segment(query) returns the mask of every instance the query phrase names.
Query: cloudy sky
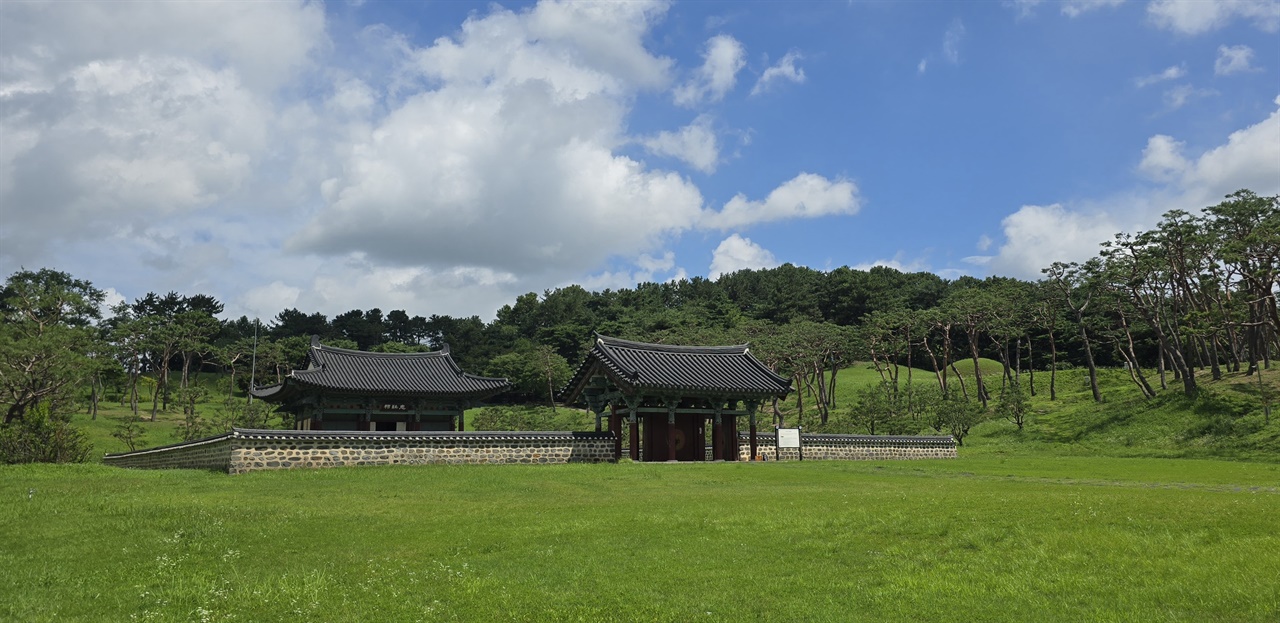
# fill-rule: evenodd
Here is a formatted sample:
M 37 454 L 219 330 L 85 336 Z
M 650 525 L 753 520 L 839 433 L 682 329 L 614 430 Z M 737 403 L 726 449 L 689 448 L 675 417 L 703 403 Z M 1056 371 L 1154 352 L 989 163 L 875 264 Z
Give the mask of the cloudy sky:
M 927 3 L 585 3 L 335 2 L 112 2 L 0 3 L 0 271 L 45 267 L 65 270 L 129 300 L 150 290 L 213 294 L 228 304 L 228 314 L 270 317 L 287 306 L 333 314 L 354 308 L 490 317 L 518 294 L 575 283 L 598 289 L 792 263 L 821 269 L 886 265 L 941 274 L 1035 276 L 1053 260 L 1084 259 L 1114 233 L 1149 228 L 1165 210 L 1203 208 L 1238 188 L 1280 194 L 1280 1 L 1094 0 Z

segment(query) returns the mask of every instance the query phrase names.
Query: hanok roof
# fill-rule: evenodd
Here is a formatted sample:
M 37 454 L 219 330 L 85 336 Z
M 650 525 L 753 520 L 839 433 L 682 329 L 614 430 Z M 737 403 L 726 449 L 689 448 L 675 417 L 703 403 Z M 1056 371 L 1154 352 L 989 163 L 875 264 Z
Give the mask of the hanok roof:
M 749 397 L 784 396 L 792 390 L 790 379 L 777 375 L 751 354 L 748 345 L 722 346 L 683 346 L 635 342 L 596 334 L 595 344 L 582 365 L 561 394 L 565 402 L 573 402 L 584 389 L 592 376 L 604 374 L 623 389 L 642 393 L 678 392 L 698 394 Z
M 254 396 L 275 402 L 287 401 L 306 387 L 345 393 L 472 399 L 481 401 L 511 387 L 507 379 L 476 376 L 463 372 L 450 357 L 448 345 L 437 351 L 418 353 L 377 353 L 345 349 L 322 345 L 317 336 L 313 336 L 308 354 L 308 368 L 289 372 L 282 384 L 251 389 Z

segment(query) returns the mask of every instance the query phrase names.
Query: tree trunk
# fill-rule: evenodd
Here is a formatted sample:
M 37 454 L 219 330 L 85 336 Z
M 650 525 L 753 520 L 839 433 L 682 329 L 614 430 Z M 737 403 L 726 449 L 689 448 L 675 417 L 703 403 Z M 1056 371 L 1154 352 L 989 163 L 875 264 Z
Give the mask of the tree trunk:
M 99 390 L 99 372 L 95 371 L 91 381 L 91 420 L 96 420 L 98 412 Z
M 153 389 L 152 406 L 150 418 L 152 422 L 156 421 L 158 405 L 160 396 L 160 384 L 158 381 L 156 385 Z
M 1168 388 L 1166 380 L 1166 363 L 1165 358 L 1166 356 L 1163 344 L 1158 343 L 1158 370 L 1161 389 L 1166 391 Z
M 1095 402 L 1101 402 L 1102 400 L 1098 384 L 1096 366 L 1087 332 L 1083 318 L 1082 311 L 1077 311 L 1076 316 L 1084 346 L 1089 374 L 1090 384 L 1091 389 Z
M 818 406 L 820 421 L 823 425 L 827 423 L 829 415 L 827 408 L 828 399 L 826 393 L 826 384 L 824 374 L 825 367 L 822 361 L 814 361 L 814 376 L 817 389 L 816 403 Z
M 1123 345 L 1117 340 L 1116 345 L 1122 356 L 1129 365 L 1131 378 L 1141 389 L 1145 397 L 1152 398 L 1156 396 L 1155 392 L 1147 381 L 1138 363 L 1133 336 L 1123 307 L 1119 307 L 1117 311 L 1121 326 L 1127 342 Z
M 1022 338 L 1018 337 L 1015 342 L 1014 369 L 1014 373 L 1015 381 L 1020 382 L 1021 368 L 1021 348 Z
M 1212 380 L 1218 381 L 1222 379 L 1222 373 L 1219 360 L 1219 344 L 1216 335 L 1209 337 L 1211 369 Z
M 930 346 L 927 337 L 922 341 L 922 345 L 928 354 L 931 361 L 931 364 L 941 392 L 945 395 L 946 391 L 946 384 L 944 378 L 945 371 L 940 371 L 937 359 L 934 352 Z
M 1035 397 L 1036 393 L 1034 378 L 1034 374 L 1033 341 L 1029 335 L 1028 337 L 1028 364 L 1029 382 L 1030 396 Z
M 836 377 L 839 368 L 837 360 L 833 357 L 831 365 L 831 373 L 829 381 L 828 399 L 832 408 L 837 408 L 836 399 Z
M 975 375 L 975 390 L 985 410 L 988 405 L 988 395 L 984 386 L 979 361 L 976 330 L 969 332 L 969 340 Z
M 1056 401 L 1056 345 L 1052 329 L 1049 330 L 1049 340 L 1051 352 L 1051 367 L 1050 390 L 1050 401 Z
M 966 384 L 962 376 L 955 367 L 954 363 L 951 363 L 951 368 L 960 383 L 962 391 L 962 394 L 967 401 L 969 397 L 967 390 Z

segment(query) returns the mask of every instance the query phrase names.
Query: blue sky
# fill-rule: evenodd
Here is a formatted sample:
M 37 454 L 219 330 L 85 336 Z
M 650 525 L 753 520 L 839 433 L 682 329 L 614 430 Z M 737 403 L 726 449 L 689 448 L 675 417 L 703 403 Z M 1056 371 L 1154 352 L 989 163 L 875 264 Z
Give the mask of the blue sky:
M 576 282 L 595 289 L 789 263 L 823 269 L 881 264 L 954 276 L 1000 274 L 1032 279 L 1053 260 L 1084 260 L 1112 233 L 1150 228 L 1167 209 L 1199 209 L 1244 186 L 1266 195 L 1280 192 L 1280 1 L 1207 2 L 1074 0 L 1068 2 L 844 3 L 98 3 L 0 4 L 0 269 L 58 267 L 129 300 L 149 290 L 210 293 L 227 303 L 228 314 L 270 317 L 287 306 L 333 314 L 355 308 L 488 317 L 517 295 Z

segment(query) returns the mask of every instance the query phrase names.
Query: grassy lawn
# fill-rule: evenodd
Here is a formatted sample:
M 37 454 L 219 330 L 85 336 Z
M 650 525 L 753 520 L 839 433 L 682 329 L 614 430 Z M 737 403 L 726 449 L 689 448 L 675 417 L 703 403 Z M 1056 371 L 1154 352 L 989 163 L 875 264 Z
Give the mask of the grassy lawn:
M 195 471 L 128 471 L 96 465 L 0 467 L 0 620 L 9 621 L 633 621 L 1277 621 L 1280 617 L 1280 464 L 1138 458 L 994 456 L 967 452 L 955 461 L 643 465 L 391 467 L 253 473 L 236 477 Z

